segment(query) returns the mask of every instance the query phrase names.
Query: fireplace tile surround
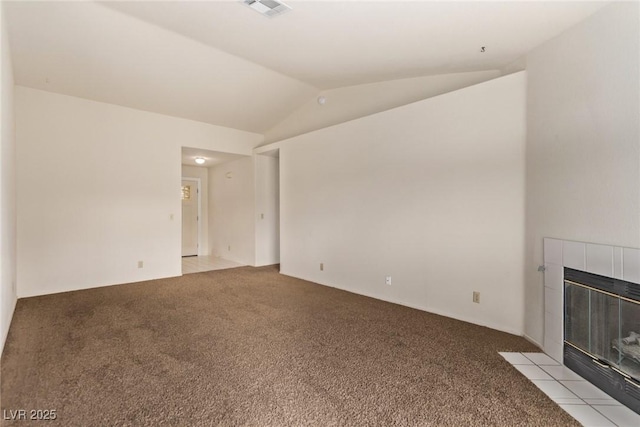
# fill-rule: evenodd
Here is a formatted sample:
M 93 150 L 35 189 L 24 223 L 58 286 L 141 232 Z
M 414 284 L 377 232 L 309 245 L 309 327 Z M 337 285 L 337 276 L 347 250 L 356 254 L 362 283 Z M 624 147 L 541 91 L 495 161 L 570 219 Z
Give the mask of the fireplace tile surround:
M 564 356 L 563 352 L 564 344 L 564 281 L 565 267 L 575 270 L 635 283 L 640 283 L 640 249 L 613 246 L 545 238 L 544 243 L 544 340 L 543 347 L 545 352 L 562 365 Z
M 563 357 L 563 307 L 564 267 L 637 283 L 640 283 L 640 249 L 571 241 L 549 238 L 544 238 L 544 245 L 544 339 L 543 346 L 545 353 L 562 364 Z

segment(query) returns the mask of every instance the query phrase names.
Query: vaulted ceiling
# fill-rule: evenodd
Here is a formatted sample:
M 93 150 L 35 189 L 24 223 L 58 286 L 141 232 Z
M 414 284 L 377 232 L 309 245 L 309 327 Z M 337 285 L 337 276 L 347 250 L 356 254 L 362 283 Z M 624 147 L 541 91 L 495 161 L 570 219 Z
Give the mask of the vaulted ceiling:
M 601 8 L 607 2 L 509 1 L 504 2 L 412 1 L 291 1 L 292 11 L 271 19 L 260 15 L 237 1 L 138 1 L 97 3 L 91 2 L 7 2 L 7 16 L 16 84 L 259 133 L 265 132 L 323 89 L 417 76 L 469 71 L 500 69 Z

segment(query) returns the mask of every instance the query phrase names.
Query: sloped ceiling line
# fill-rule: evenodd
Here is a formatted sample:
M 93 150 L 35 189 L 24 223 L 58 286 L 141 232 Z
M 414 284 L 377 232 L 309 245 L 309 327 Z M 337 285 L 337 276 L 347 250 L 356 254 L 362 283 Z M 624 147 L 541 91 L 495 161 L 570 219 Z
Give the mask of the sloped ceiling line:
M 587 1 L 477 2 L 413 1 L 409 2 L 299 1 L 288 1 L 294 10 L 273 20 L 259 15 L 237 1 L 131 1 L 99 3 L 93 2 L 4 2 L 12 51 L 15 80 L 18 85 L 264 134 L 324 90 L 422 76 L 501 69 L 540 44 L 587 17 L 608 3 Z M 480 53 L 480 46 L 486 46 L 486 52 Z

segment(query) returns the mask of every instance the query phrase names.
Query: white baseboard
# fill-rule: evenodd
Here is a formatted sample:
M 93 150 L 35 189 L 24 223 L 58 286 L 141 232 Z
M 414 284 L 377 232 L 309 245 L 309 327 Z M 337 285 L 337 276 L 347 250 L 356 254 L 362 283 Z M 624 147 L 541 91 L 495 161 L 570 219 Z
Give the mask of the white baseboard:
M 543 345 L 535 340 L 531 337 L 526 334 L 523 334 L 523 338 L 524 338 L 531 343 L 535 345 L 542 350 L 543 350 Z
M 518 331 L 488 322 L 479 322 L 475 319 L 473 319 L 448 312 L 431 308 L 431 307 L 409 303 L 374 294 L 361 291 L 357 291 L 327 283 L 321 283 L 313 279 L 298 276 L 288 273 L 281 268 L 280 274 L 296 278 L 324 286 L 330 287 L 352 293 L 403 306 L 438 315 L 485 327 L 518 336 L 523 336 L 523 331 Z

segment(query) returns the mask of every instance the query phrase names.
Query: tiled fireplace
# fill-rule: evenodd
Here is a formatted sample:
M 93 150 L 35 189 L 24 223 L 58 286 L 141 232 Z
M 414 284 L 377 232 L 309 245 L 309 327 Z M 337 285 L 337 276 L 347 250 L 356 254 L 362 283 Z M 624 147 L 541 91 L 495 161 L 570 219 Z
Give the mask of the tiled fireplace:
M 635 249 L 551 239 L 544 239 L 545 278 L 545 329 L 544 344 L 545 352 L 599 387 L 635 411 L 640 413 L 640 374 L 640 250 Z M 638 356 L 634 351 L 637 346 Z

